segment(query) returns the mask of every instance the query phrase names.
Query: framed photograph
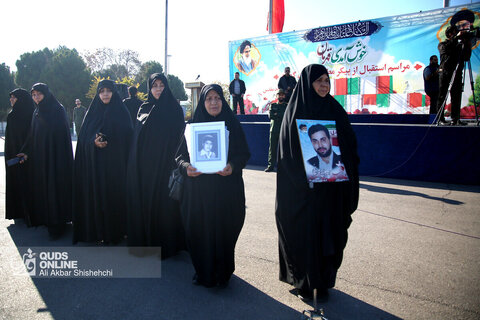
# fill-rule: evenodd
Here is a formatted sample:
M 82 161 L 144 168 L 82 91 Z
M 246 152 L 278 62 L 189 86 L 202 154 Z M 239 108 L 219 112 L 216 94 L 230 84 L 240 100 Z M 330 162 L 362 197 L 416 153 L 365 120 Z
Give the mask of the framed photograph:
M 332 182 L 349 181 L 348 176 L 344 164 L 342 160 L 339 146 L 335 121 L 327 120 L 318 120 L 296 119 L 297 128 L 299 137 L 305 171 L 308 182 L 318 183 L 325 182 Z
M 227 163 L 228 147 L 228 132 L 223 121 L 213 122 L 187 124 L 185 132 L 185 136 L 192 166 L 203 173 L 215 173 L 224 169 Z

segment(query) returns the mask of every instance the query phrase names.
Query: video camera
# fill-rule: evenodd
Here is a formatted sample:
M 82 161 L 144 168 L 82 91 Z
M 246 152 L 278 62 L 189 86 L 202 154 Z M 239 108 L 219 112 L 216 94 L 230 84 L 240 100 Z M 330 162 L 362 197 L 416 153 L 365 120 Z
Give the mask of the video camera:
M 478 27 L 469 26 L 471 27 L 467 29 L 457 29 L 455 33 L 457 33 L 461 31 L 467 31 L 458 36 L 457 38 L 461 40 L 465 40 L 478 39 L 480 38 L 480 28 Z

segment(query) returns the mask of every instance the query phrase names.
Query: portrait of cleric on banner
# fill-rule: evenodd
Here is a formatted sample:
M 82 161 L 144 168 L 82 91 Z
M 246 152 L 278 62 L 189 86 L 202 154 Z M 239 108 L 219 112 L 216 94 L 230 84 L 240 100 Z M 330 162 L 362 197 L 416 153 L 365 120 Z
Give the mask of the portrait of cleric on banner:
M 345 168 L 345 166 L 341 158 L 340 149 L 338 145 L 336 127 L 335 121 L 312 120 L 296 119 L 297 127 L 306 175 L 309 182 L 336 182 L 349 180 Z
M 238 70 L 247 76 L 251 74 L 259 64 L 261 58 L 261 54 L 255 45 L 248 40 L 244 40 L 240 45 L 234 55 L 233 61 Z

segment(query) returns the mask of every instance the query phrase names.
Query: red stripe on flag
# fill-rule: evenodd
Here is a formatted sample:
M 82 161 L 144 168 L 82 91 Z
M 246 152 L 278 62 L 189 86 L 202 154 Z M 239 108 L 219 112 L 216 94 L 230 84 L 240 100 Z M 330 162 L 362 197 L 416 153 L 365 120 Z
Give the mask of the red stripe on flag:
M 409 93 L 407 96 L 408 106 L 414 108 L 423 106 L 422 105 L 422 94 L 420 93 Z
M 282 32 L 283 28 L 285 15 L 284 4 L 284 0 L 272 0 L 272 33 L 277 33 Z M 267 31 L 268 29 L 269 24 L 267 18 Z
M 378 76 L 377 79 L 377 94 L 386 94 L 390 93 L 390 76 Z
M 376 94 L 364 94 L 363 97 L 363 105 L 376 105 Z
M 348 92 L 348 79 L 346 78 L 342 78 L 340 79 L 335 79 L 335 95 L 346 95 Z

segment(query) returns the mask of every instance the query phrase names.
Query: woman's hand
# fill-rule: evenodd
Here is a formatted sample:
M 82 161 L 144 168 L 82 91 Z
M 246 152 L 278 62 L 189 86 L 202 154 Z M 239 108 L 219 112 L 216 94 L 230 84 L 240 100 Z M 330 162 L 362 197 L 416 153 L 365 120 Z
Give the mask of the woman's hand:
M 21 164 L 25 162 L 28 158 L 28 156 L 27 155 L 23 153 L 20 153 L 15 156 L 21 158 L 23 157 L 24 158 L 20 160 L 19 163 L 21 163 Z
M 107 145 L 107 141 L 102 142 L 100 141 L 101 137 L 100 135 L 96 134 L 96 137 L 94 141 L 96 147 L 101 148 L 105 148 Z
M 196 168 L 191 165 L 190 164 L 187 168 L 187 175 L 190 177 L 196 177 L 202 174 L 203 173 L 199 171 L 198 172 Z
M 232 174 L 232 165 L 231 167 L 230 163 L 227 163 L 226 167 L 221 171 L 219 171 L 216 173 L 222 176 L 228 176 Z

